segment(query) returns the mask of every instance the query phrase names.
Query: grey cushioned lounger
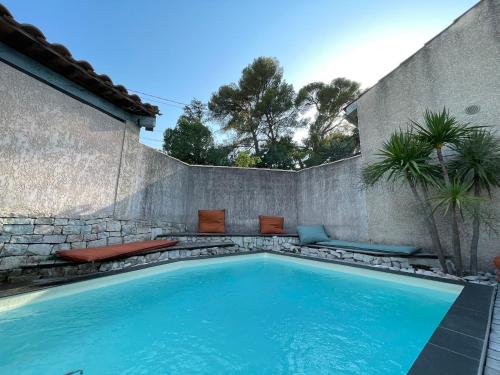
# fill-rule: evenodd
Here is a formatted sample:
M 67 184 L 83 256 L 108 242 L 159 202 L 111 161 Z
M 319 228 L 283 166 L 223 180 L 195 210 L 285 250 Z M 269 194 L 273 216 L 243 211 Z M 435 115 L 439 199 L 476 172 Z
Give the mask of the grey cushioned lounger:
M 347 241 L 339 240 L 331 240 L 327 241 L 316 242 L 316 245 L 336 247 L 347 249 L 353 249 L 371 251 L 376 252 L 393 253 L 412 254 L 419 251 L 420 248 L 410 246 L 398 245 L 387 245 L 368 243 L 363 243 Z

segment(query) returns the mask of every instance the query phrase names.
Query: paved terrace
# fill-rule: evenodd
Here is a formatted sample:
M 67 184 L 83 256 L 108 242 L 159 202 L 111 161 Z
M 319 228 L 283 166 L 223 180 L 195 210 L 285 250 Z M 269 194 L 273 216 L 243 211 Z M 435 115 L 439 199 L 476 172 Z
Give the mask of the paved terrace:
M 497 292 L 493 313 L 491 327 L 489 342 L 489 348 L 488 346 L 486 365 L 484 371 L 484 375 L 500 375 L 500 294 Z

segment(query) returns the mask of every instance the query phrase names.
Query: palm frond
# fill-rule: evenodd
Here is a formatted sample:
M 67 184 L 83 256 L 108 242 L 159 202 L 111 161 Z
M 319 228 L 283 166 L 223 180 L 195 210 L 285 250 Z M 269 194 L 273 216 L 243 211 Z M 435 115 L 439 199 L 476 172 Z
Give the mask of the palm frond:
M 494 135 L 491 131 L 484 129 L 478 129 L 471 132 L 453 147 L 456 155 L 450 164 L 450 170 L 456 174 L 460 179 L 470 179 L 475 183 L 479 184 L 480 188 L 490 192 L 493 187 L 500 187 L 500 139 Z
M 373 186 L 385 177 L 385 180 L 393 183 L 402 180 L 410 180 L 413 182 L 424 182 L 432 185 L 436 184 L 439 178 L 439 167 L 430 163 L 432 147 L 418 140 L 412 132 L 408 130 L 398 130 L 392 134 L 382 147 L 376 154 L 378 160 L 368 165 L 363 169 L 362 176 L 363 185 L 366 187 Z
M 454 178 L 449 185 L 442 184 L 438 186 L 436 194 L 429 198 L 429 199 L 434 211 L 440 208 L 444 211 L 444 215 L 447 215 L 452 207 L 456 207 L 462 216 L 464 211 L 464 210 L 473 211 L 475 207 L 485 200 L 480 197 L 475 197 L 469 194 L 469 192 L 473 184 L 472 181 L 463 180 L 458 178 Z
M 454 116 L 450 115 L 447 109 L 443 108 L 442 112 L 434 112 L 429 110 L 425 110 L 423 123 L 411 120 L 411 123 L 416 133 L 417 138 L 421 141 L 430 145 L 436 149 L 440 149 L 446 145 L 452 145 L 458 143 L 464 138 L 473 130 L 480 127 L 472 127 L 467 124 L 460 123 Z

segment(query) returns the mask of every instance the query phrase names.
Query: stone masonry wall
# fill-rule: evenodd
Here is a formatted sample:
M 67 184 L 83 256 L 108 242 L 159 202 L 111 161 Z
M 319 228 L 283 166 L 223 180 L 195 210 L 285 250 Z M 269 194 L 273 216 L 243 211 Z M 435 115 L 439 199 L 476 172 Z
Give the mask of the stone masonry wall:
M 149 264 L 159 264 L 163 262 L 177 260 L 218 255 L 224 255 L 240 253 L 249 251 L 237 246 L 221 247 L 215 246 L 198 249 L 167 249 L 142 255 L 137 255 L 126 258 L 92 263 L 57 265 L 57 261 L 54 261 L 54 266 L 19 268 L 14 269 L 4 272 L 0 270 L 0 281 L 7 281 L 11 283 L 29 282 L 35 280 L 61 278 L 68 278 L 92 274 L 103 273 L 119 270 L 132 270 L 138 267 Z
M 424 274 L 427 272 L 435 276 L 435 273 L 427 270 L 435 270 L 439 276 L 443 276 L 436 258 L 428 258 L 388 256 L 377 256 L 359 253 L 342 249 L 318 248 L 300 245 L 298 237 L 294 236 L 227 236 L 223 235 L 219 236 L 187 236 L 172 234 L 164 237 L 171 239 L 176 239 L 184 243 L 200 242 L 209 243 L 232 242 L 237 248 L 237 252 L 258 251 L 270 251 L 287 254 L 301 255 L 316 258 L 334 260 L 350 263 L 357 263 L 382 268 L 413 273 L 420 273 Z
M 79 264 L 68 264 L 58 265 L 56 259 L 53 266 L 35 267 L 20 267 L 6 271 L 0 271 L 0 280 L 3 272 L 4 280 L 13 283 L 44 279 L 65 278 L 127 269 L 131 271 L 138 267 L 145 265 L 154 265 L 169 261 L 173 261 L 211 256 L 217 256 L 248 253 L 259 251 L 269 251 L 286 255 L 298 255 L 321 260 L 333 260 L 347 264 L 358 264 L 372 267 L 376 269 L 386 269 L 414 274 L 466 281 L 492 285 L 496 285 L 495 275 L 481 272 L 479 276 L 461 278 L 456 276 L 444 274 L 440 269 L 436 259 L 428 259 L 393 257 L 384 257 L 361 254 L 346 250 L 300 246 L 296 237 L 288 236 L 261 237 L 257 236 L 189 236 L 172 234 L 170 235 L 161 234 L 161 237 L 176 239 L 184 243 L 191 244 L 199 242 L 204 244 L 204 248 L 197 248 L 186 246 L 186 248 L 165 249 L 142 255 L 136 255 L 128 258 L 111 260 L 102 262 Z M 223 247 L 221 243 L 227 243 Z
M 78 248 L 95 247 L 153 239 L 160 235 L 185 231 L 185 224 L 175 224 L 163 221 L 131 220 L 120 220 L 110 217 L 73 219 L 56 217 L 0 217 L 0 270 L 11 269 L 18 267 L 23 264 L 32 263 L 51 258 L 56 251 Z
M 228 242 L 232 242 L 241 250 L 238 252 L 251 251 L 270 251 L 288 254 L 294 254 L 307 256 L 317 258 L 343 261 L 350 263 L 357 263 L 395 270 L 400 270 L 414 273 L 417 270 L 412 267 L 416 264 L 439 269 L 437 259 L 424 259 L 418 258 L 377 256 L 358 253 L 341 249 L 319 248 L 300 245 L 298 237 L 294 236 L 223 236 L 186 236 L 173 234 L 166 236 L 166 238 L 179 240 L 183 243 L 202 242 L 213 243 Z
M 211 242 L 215 243 L 226 242 L 233 242 L 234 246 L 227 248 L 222 248 L 217 251 L 206 251 L 198 253 L 184 252 L 174 255 L 180 258 L 196 257 L 202 255 L 241 253 L 256 251 L 270 251 L 287 255 L 297 255 L 312 258 L 342 262 L 348 264 L 357 264 L 372 267 L 376 269 L 385 269 L 413 274 L 477 283 L 488 285 L 497 285 L 497 280 L 494 274 L 487 272 L 479 272 L 478 276 L 467 276 L 463 278 L 453 275 L 443 273 L 437 259 L 430 258 L 386 256 L 377 256 L 358 253 L 349 250 L 328 248 L 317 248 L 299 245 L 299 239 L 295 236 L 272 236 L 267 237 L 257 236 L 185 236 L 173 234 L 164 238 L 177 239 L 183 242 Z

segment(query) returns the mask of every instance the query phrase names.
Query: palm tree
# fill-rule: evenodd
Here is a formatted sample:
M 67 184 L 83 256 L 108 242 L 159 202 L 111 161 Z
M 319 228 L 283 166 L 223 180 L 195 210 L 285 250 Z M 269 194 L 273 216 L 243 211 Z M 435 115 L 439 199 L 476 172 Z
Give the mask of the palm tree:
M 494 135 L 491 131 L 479 129 L 472 131 L 469 135 L 454 146 L 453 149 L 456 153 L 456 157 L 451 166 L 455 171 L 458 178 L 471 181 L 469 190 L 473 190 L 473 195 L 478 199 L 485 190 L 491 198 L 491 189 L 494 187 L 500 187 L 500 139 Z M 470 248 L 470 270 L 471 274 L 477 274 L 477 259 L 479 236 L 479 232 L 481 221 L 481 209 L 478 202 L 473 208 L 472 212 L 473 216 L 473 230 Z
M 457 181 L 451 181 L 449 174 L 448 167 L 444 160 L 443 153 L 443 148 L 452 146 L 457 144 L 465 138 L 474 129 L 478 127 L 468 127 L 467 124 L 462 124 L 444 108 L 441 112 L 433 112 L 427 109 L 424 114 L 424 123 L 421 124 L 415 121 L 411 121 L 416 131 L 417 138 L 422 142 L 431 146 L 436 152 L 439 163 L 441 167 L 444 181 L 444 185 L 440 190 L 440 198 L 441 204 L 445 201 L 452 205 L 445 212 L 449 211 L 452 237 L 452 246 L 454 254 L 457 271 L 460 276 L 463 271 L 462 266 L 460 236 L 458 224 L 458 213 L 461 209 L 455 204 L 459 203 L 457 199 L 458 188 Z M 443 200 L 448 193 L 448 200 Z
M 443 148 L 447 146 L 451 146 L 458 143 L 468 135 L 472 129 L 476 129 L 478 127 L 468 127 L 467 124 L 461 124 L 455 117 L 450 115 L 445 106 L 441 112 L 434 112 L 427 109 L 424 114 L 424 124 L 411 120 L 411 122 L 416 130 L 416 135 L 421 141 L 430 145 L 436 150 L 437 157 L 442 169 L 444 181 L 447 187 L 451 184 L 447 166 L 444 160 L 443 153 Z
M 461 252 L 460 235 L 458 223 L 459 216 L 463 216 L 464 209 L 470 209 L 470 207 L 475 207 L 479 202 L 480 198 L 473 197 L 469 193 L 472 186 L 472 182 L 462 179 L 455 175 L 451 180 L 449 185 L 441 185 L 435 195 L 430 198 L 430 201 L 436 203 L 434 209 L 441 207 L 444 211 L 444 215 L 450 215 L 451 219 L 452 242 L 452 246 L 454 253 L 454 257 L 456 269 L 459 276 L 462 276 L 463 272 L 463 268 Z
M 433 149 L 429 144 L 421 142 L 409 131 L 400 130 L 393 133 L 377 154 L 379 160 L 370 164 L 363 169 L 362 176 L 363 183 L 365 187 L 370 187 L 381 181 L 384 177 L 388 182 L 395 183 L 399 181 L 404 181 L 408 184 L 415 199 L 422 209 L 426 214 L 426 224 L 435 250 L 438 256 L 443 271 L 447 273 L 447 268 L 445 258 L 434 217 L 433 209 L 429 202 L 428 189 L 428 185 L 435 185 L 439 174 L 439 167 L 429 163 Z

